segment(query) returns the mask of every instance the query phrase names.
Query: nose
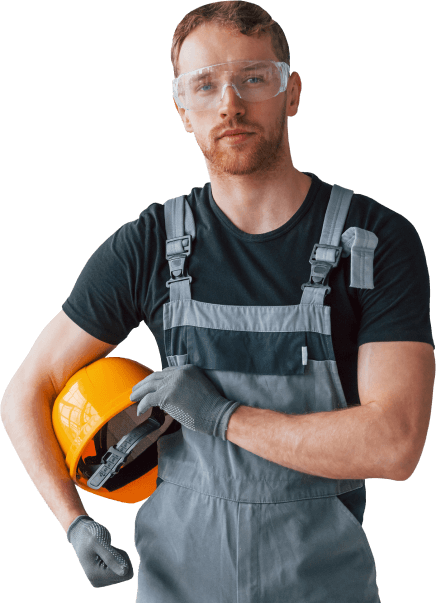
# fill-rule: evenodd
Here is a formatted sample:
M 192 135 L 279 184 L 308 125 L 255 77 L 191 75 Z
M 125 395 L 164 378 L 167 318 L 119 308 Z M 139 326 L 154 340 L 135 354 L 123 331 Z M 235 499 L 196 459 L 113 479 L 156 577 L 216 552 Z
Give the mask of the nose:
M 234 94 L 235 94 L 239 97 L 237 98 L 241 98 L 239 92 L 236 87 L 234 83 L 228 84 L 228 83 L 223 85 L 221 96 L 221 101 L 226 93 L 228 87 L 234 90 Z
M 226 83 L 222 89 L 221 100 L 219 101 L 220 111 L 223 114 L 229 115 L 244 114 L 245 110 L 244 105 L 237 89 L 233 83 L 230 84 Z

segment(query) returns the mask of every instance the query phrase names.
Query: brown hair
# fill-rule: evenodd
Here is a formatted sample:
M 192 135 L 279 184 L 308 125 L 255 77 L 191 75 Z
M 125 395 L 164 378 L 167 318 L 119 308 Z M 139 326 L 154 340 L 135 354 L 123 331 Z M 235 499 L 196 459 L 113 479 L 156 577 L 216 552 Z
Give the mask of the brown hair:
M 243 1 L 229 1 L 225 2 L 215 2 L 198 7 L 187 14 L 178 25 L 174 33 L 171 50 L 171 58 L 175 79 L 179 74 L 179 67 L 178 62 L 181 46 L 186 37 L 197 27 L 207 22 L 216 23 L 231 30 L 249 36 L 266 34 L 270 36 L 274 52 L 279 60 L 290 64 L 290 58 L 289 47 L 284 32 L 278 23 L 274 21 L 268 13 L 258 5 Z

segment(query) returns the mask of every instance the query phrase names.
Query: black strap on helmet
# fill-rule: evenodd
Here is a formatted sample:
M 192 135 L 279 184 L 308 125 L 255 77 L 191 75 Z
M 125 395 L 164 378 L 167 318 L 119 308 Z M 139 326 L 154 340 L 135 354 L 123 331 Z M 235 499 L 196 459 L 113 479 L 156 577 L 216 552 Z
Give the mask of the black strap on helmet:
M 100 430 L 101 434 L 96 442 L 96 455 L 85 460 L 80 459 L 78 469 L 89 478 L 87 482 L 88 487 L 97 490 L 103 486 L 110 491 L 116 490 L 151 470 L 157 465 L 157 442 L 155 442 L 130 463 L 119 473 L 128 456 L 139 442 L 162 426 L 166 417 L 165 413 L 158 407 L 153 407 L 149 418 L 120 439 L 118 443 L 107 450 L 107 424 Z

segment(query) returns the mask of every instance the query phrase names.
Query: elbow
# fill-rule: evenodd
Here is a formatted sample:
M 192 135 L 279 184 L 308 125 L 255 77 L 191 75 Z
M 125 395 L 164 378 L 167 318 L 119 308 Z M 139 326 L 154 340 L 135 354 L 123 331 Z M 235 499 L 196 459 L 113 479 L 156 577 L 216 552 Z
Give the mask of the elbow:
M 395 472 L 393 472 L 389 475 L 389 479 L 390 479 L 394 481 L 406 481 L 412 475 L 413 471 L 411 472 L 400 469 Z
M 415 463 L 410 463 L 410 460 L 406 463 L 398 467 L 394 477 L 392 478 L 396 481 L 405 481 L 411 477 L 415 470 L 417 466 L 417 462 Z
M 403 441 L 390 456 L 391 463 L 390 464 L 391 469 L 389 479 L 396 481 L 405 481 L 411 477 L 417 467 L 423 448 L 423 442 L 422 444 L 416 440 L 410 439 L 406 445 Z

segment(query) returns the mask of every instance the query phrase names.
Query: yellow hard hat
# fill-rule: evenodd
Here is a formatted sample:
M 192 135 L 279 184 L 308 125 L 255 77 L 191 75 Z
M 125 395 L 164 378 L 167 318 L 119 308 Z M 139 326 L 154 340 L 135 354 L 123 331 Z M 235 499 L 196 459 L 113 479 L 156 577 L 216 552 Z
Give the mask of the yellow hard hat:
M 136 503 L 150 496 L 156 488 L 158 469 L 157 439 L 164 433 L 170 433 L 180 428 L 180 424 L 167 415 L 157 406 L 137 418 L 137 402 L 131 403 L 130 396 L 133 386 L 154 371 L 135 361 L 123 358 L 110 357 L 100 359 L 81 369 L 70 378 L 56 399 L 52 410 L 52 421 L 55 434 L 63 452 L 70 476 L 79 487 L 98 495 L 121 502 Z

